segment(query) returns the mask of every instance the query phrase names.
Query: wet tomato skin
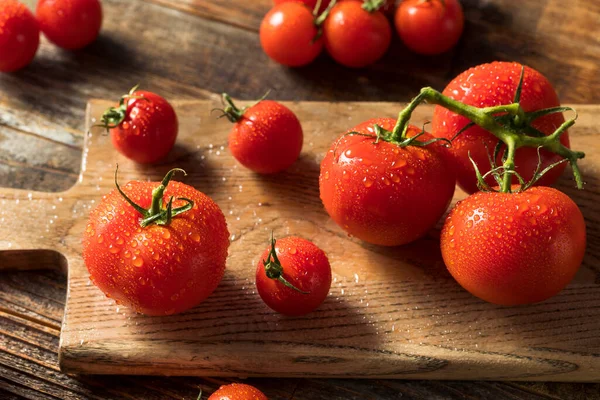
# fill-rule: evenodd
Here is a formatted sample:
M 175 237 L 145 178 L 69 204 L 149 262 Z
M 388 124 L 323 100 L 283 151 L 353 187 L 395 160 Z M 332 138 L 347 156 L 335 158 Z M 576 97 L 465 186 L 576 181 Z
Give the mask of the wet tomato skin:
M 99 0 L 39 0 L 36 9 L 36 16 L 40 24 L 40 27 L 46 37 L 52 42 L 58 46 L 70 50 L 75 50 L 83 48 L 93 42 L 99 34 L 102 23 L 102 7 Z
M 246 110 L 240 120 L 235 123 L 229 135 L 229 148 L 235 158 L 246 167 L 257 173 L 269 174 L 279 172 L 288 168 L 297 160 L 302 149 L 303 141 L 303 131 L 299 120 L 291 110 L 276 101 L 264 100 Z
M 394 246 L 409 243 L 425 235 L 440 219 L 449 205 L 455 189 L 455 176 L 444 147 L 439 142 L 423 147 L 408 146 L 403 148 L 391 143 L 382 141 L 376 144 L 374 138 L 355 135 L 344 135 L 335 141 L 323 160 L 319 179 L 321 199 L 331 218 L 349 234 L 372 244 Z M 349 131 L 373 135 L 372 126 L 376 124 L 391 131 L 397 121 L 386 117 L 363 122 Z M 410 125 L 408 133 L 409 138 L 422 130 Z M 420 140 L 426 141 L 432 137 L 426 133 Z
M 263 261 L 268 260 L 270 247 L 265 250 L 257 263 L 256 276 L 256 285 L 259 294 L 267 306 L 279 313 L 289 316 L 300 316 L 310 313 L 320 306 L 326 298 L 330 290 L 332 276 L 330 264 L 325 253 L 312 242 L 298 237 L 288 237 L 277 240 L 275 246 L 278 258 L 283 268 L 283 277 L 294 286 L 302 291 L 310 293 L 304 294 L 285 286 L 277 280 L 267 277 Z
M 222 386 L 209 397 L 208 400 L 268 400 L 266 396 L 262 392 L 256 388 L 250 385 L 237 383 L 233 383 L 231 384 Z
M 83 258 L 90 274 L 90 278 L 107 296 L 137 312 L 149 315 L 168 315 L 182 312 L 200 303 L 214 291 L 223 276 L 229 243 L 229 235 L 222 210 L 207 196 L 184 183 L 171 181 L 166 189 L 163 199 L 166 204 L 171 196 L 189 198 L 195 203 L 192 209 L 174 217 L 169 226 L 150 225 L 144 228 L 140 227 L 140 214 L 122 198 L 116 189 L 107 194 L 90 214 L 88 224 L 83 236 Z M 150 207 L 153 189 L 161 182 L 132 181 L 121 188 L 136 203 L 146 209 Z M 173 208 L 187 204 L 179 199 L 173 202 Z
M 12 72 L 25 67 L 33 60 L 39 46 L 40 34 L 39 26 L 37 21 L 33 15 L 25 5 L 15 0 L 0 0 L 0 72 Z
M 511 194 L 479 192 L 458 203 L 447 217 L 441 235 L 441 248 L 444 261 L 450 273 L 465 289 L 483 300 L 500 305 L 515 305 L 539 302 L 556 295 L 572 280 L 583 260 L 586 244 L 586 233 L 585 222 L 579 207 L 565 194 L 550 187 L 534 187 L 524 192 Z
M 443 92 L 444 95 L 469 105 L 483 107 L 512 104 L 521 72 L 521 64 L 506 62 L 495 62 L 488 64 L 483 64 L 465 71 L 450 82 Z M 469 158 L 469 153 L 483 174 L 490 170 L 488 154 L 493 151 L 498 141 L 492 134 L 477 126 L 466 130 L 454 140 L 450 152 L 457 174 L 457 182 L 462 189 L 469 193 L 478 191 L 475 173 Z M 552 86 L 544 75 L 526 66 L 520 103 L 525 112 L 559 106 L 560 102 Z M 431 127 L 433 136 L 451 138 L 471 121 L 440 106 L 436 106 Z M 516 151 L 515 161 L 516 170 L 527 181 L 531 180 L 538 162 L 537 150 L 533 148 L 521 148 Z M 562 112 L 539 118 L 531 124 L 547 136 L 555 131 L 565 120 Z M 565 164 L 561 164 L 549 171 L 537 184 L 547 186 L 554 184 L 565 169 Z M 542 169 L 562 159 L 558 155 L 542 150 Z M 561 143 L 569 147 L 569 137 L 566 133 L 561 136 Z M 487 182 L 491 185 L 495 185 L 494 179 L 490 176 Z M 516 176 L 512 183 L 518 183 Z M 501 157 L 496 161 L 501 165 Z
M 127 100 L 126 118 L 117 127 L 110 130 L 113 145 L 123 155 L 136 162 L 145 164 L 158 162 L 168 154 L 174 145 L 178 132 L 178 120 L 174 109 L 163 97 L 151 92 L 139 90 L 132 93 L 133 97 Z

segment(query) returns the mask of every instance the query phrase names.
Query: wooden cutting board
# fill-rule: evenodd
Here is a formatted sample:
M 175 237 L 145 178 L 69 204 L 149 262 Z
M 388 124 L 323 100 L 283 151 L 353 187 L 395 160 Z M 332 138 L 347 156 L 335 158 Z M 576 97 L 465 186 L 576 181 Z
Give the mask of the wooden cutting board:
M 304 124 L 305 142 L 301 159 L 286 172 L 273 176 L 258 176 L 240 167 L 227 151 L 228 121 L 210 116 L 210 110 L 220 104 L 203 101 L 174 102 L 181 123 L 178 143 L 166 162 L 152 167 L 136 165 L 114 152 L 108 137 L 95 127 L 86 136 L 80 177 L 74 187 L 64 193 L 45 193 L 0 189 L 0 267 L 36 269 L 61 264 L 68 272 L 68 293 L 60 344 L 60 365 L 66 372 L 106 374 L 151 374 L 221 376 L 402 378 L 573 381 L 600 381 L 600 180 L 600 150 L 598 128 L 600 106 L 576 106 L 580 118 L 571 132 L 573 146 L 588 152 L 581 164 L 587 190 L 577 191 L 567 172 L 558 186 L 574 198 L 586 217 L 589 242 L 584 264 L 573 282 L 559 295 L 540 304 L 506 308 L 485 303 L 466 292 L 448 275 L 441 259 L 437 231 L 411 245 L 394 248 L 371 246 L 349 237 L 328 218 L 320 202 L 318 187 L 319 163 L 334 137 L 358 123 L 374 116 L 395 116 L 402 105 L 386 103 L 288 103 Z M 110 301 L 91 283 L 80 256 L 82 235 L 88 213 L 112 187 L 115 164 L 119 162 L 121 183 L 134 179 L 158 180 L 173 166 L 184 168 L 190 175 L 179 179 L 210 195 L 223 208 L 232 237 L 226 274 L 217 291 L 201 305 L 181 315 L 146 318 Z M 275 314 L 263 304 L 254 287 L 255 266 L 261 252 L 267 247 L 271 229 L 278 238 L 294 234 L 310 239 L 328 253 L 334 275 L 330 296 L 319 309 L 306 317 L 288 318 Z M 93 100 L 88 106 L 87 123 L 89 127 L 111 103 Z M 432 107 L 421 106 L 413 121 L 420 124 L 431 117 Z M 454 200 L 465 197 L 458 190 Z

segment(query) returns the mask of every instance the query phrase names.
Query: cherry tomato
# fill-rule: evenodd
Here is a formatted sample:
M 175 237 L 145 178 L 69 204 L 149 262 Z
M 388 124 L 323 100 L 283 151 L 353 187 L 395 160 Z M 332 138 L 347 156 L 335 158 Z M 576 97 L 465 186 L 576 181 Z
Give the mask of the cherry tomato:
M 455 177 L 444 147 L 438 143 L 420 147 L 410 145 L 405 147 L 381 140 L 376 144 L 373 137 L 346 134 L 335 141 L 323 160 L 319 179 L 321 198 L 326 210 L 335 222 L 351 235 L 372 244 L 394 246 L 409 243 L 425 235 L 440 219 L 449 205 L 455 189 Z M 365 121 L 349 131 L 372 136 L 375 123 L 386 130 L 392 130 L 397 120 L 386 118 Z M 414 136 L 422 130 L 409 125 L 407 137 Z M 425 141 L 433 138 L 426 133 L 418 140 Z
M 260 27 L 260 39 L 263 50 L 273 60 L 281 64 L 292 67 L 297 67 L 309 64 L 321 53 L 323 46 L 322 38 L 318 38 L 318 28 L 311 10 L 304 4 L 297 2 L 285 2 L 274 7 L 265 15 Z
M 283 105 L 274 101 L 262 100 L 247 109 L 238 109 L 229 96 L 224 94 L 224 102 L 227 106 L 224 111 L 227 117 L 234 125 L 229 136 L 229 148 L 233 155 L 241 164 L 255 172 L 266 174 L 279 172 L 286 169 L 296 161 L 301 151 L 303 143 L 303 132 L 300 122 L 293 112 Z
M 223 276 L 229 243 L 229 235 L 223 213 L 217 205 L 206 195 L 185 184 L 169 181 L 175 170 L 171 170 L 162 182 L 133 181 L 124 186 L 122 195 L 119 186 L 104 197 L 95 209 L 91 211 L 83 239 L 83 258 L 93 283 L 101 289 L 107 296 L 137 312 L 149 315 L 168 315 L 182 312 L 199 304 L 215 290 Z M 126 200 L 125 196 L 135 203 L 135 207 Z M 172 199 L 172 205 L 169 219 L 169 203 Z
M 140 91 L 133 88 L 129 94 L 122 97 L 118 107 L 111 108 L 104 113 L 100 125 L 110 131 L 113 145 L 121 154 L 138 163 L 154 163 L 164 158 L 174 146 L 178 132 L 178 122 L 176 114 L 171 105 L 162 97 L 152 92 Z
M 391 42 L 391 29 L 389 21 L 381 11 L 368 11 L 363 8 L 363 2 L 357 0 L 342 1 L 334 6 L 323 25 L 323 35 L 326 49 L 333 59 L 339 63 L 348 67 L 360 68 L 373 64 L 385 54 Z
M 279 313 L 289 316 L 299 316 L 307 314 L 315 310 L 326 298 L 330 289 L 332 276 L 330 264 L 325 253 L 310 241 L 297 237 L 288 237 L 276 241 L 272 239 L 271 246 L 265 250 L 258 262 L 256 273 L 256 285 L 259 294 L 267 306 Z
M 522 67 L 519 63 L 494 62 L 469 69 L 458 76 L 444 89 L 443 94 L 466 104 L 481 107 L 512 104 L 519 81 Z M 467 130 L 454 140 L 450 151 L 457 173 L 458 185 L 468 193 L 477 192 L 477 181 L 473 166 L 469 159 L 469 153 L 483 174 L 490 170 L 489 154 L 493 152 L 498 141 L 492 134 L 475 125 Z M 525 66 L 525 70 L 520 103 L 525 112 L 535 111 L 560 105 L 556 92 L 546 78 L 534 69 Z M 471 121 L 466 118 L 458 115 L 438 105 L 434 112 L 432 123 L 432 135 L 439 137 L 451 138 Z M 538 157 L 536 148 L 521 148 L 516 151 L 516 171 L 527 181 L 531 180 L 538 163 Z M 546 135 L 552 134 L 565 120 L 561 112 L 545 116 L 533 121 L 532 125 Z M 538 181 L 538 185 L 551 185 L 560 177 L 565 167 L 565 163 L 554 168 Z M 562 159 L 559 155 L 541 150 L 542 169 Z M 561 143 L 569 148 L 569 133 L 564 133 L 561 138 Z M 494 179 L 490 176 L 488 184 L 495 185 Z M 496 163 L 501 164 L 500 155 Z M 518 183 L 515 176 L 513 183 Z
M 39 30 L 38 23 L 33 15 L 26 6 L 15 0 L 0 0 L 0 72 L 10 72 L 18 70 L 26 66 L 31 62 L 35 55 L 39 46 Z
M 396 11 L 394 20 L 396 29 L 403 42 L 414 52 L 427 55 L 432 55 L 446 52 L 456 45 L 462 33 L 464 24 L 464 17 L 461 5 L 458 0 L 403 0 Z
M 586 244 L 586 231 L 584 218 L 576 204 L 564 193 L 550 187 L 534 187 L 520 193 L 505 193 L 479 192 L 458 203 L 448 216 L 441 234 L 441 246 L 443 258 L 450 273 L 466 290 L 486 301 L 503 305 L 514 305 L 539 302 L 557 294 L 571 281 L 583 260 Z
M 92 43 L 98 37 L 102 22 L 102 8 L 99 0 L 39 0 L 37 5 L 36 14 L 38 20 L 42 31 L 47 38 L 56 45 L 65 49 L 72 50 L 80 49 Z
M 222 386 L 209 397 L 208 400 L 268 400 L 267 398 L 261 391 L 254 387 L 246 384 L 233 383 L 231 384 Z
M 310 10 L 314 10 L 318 2 L 318 0 L 274 0 L 274 4 L 277 5 L 288 2 L 300 2 L 305 4 Z M 322 0 L 319 10 L 319 13 L 323 12 L 328 6 L 331 0 Z

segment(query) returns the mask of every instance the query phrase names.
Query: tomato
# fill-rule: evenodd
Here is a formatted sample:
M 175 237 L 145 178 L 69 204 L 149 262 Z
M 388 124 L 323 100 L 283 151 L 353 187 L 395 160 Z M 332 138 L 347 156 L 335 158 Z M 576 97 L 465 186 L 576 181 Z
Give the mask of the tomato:
M 311 10 L 304 4 L 297 2 L 285 2 L 274 7 L 265 15 L 260 27 L 260 42 L 265 53 L 272 59 L 281 64 L 292 67 L 304 66 L 312 62 L 321 52 L 323 48 L 323 41 L 318 36 L 318 28 Z
M 330 289 L 332 276 L 330 264 L 325 253 L 310 241 L 297 237 L 288 237 L 276 241 L 272 239 L 271 246 L 265 250 L 257 264 L 256 275 L 256 285 L 259 294 L 267 306 L 279 313 L 289 316 L 299 316 L 307 314 L 315 310 L 326 298 Z
M 471 106 L 483 107 L 512 104 L 517 89 L 522 67 L 519 63 L 495 62 L 477 66 L 464 72 L 451 81 L 442 94 Z M 450 150 L 457 173 L 458 184 L 469 194 L 477 191 L 477 182 L 473 166 L 469 160 L 469 153 L 483 174 L 490 170 L 489 154 L 493 152 L 498 140 L 492 134 L 477 126 L 466 130 L 454 140 Z M 532 68 L 525 67 L 520 104 L 526 113 L 560 105 L 556 92 L 544 76 Z M 436 106 L 432 122 L 432 135 L 439 137 L 451 138 L 471 121 L 442 107 Z M 527 182 L 532 178 L 538 162 L 537 150 L 533 148 L 521 148 L 516 151 L 516 170 Z M 532 122 L 532 126 L 547 135 L 551 134 L 565 121 L 561 112 L 542 117 Z M 554 168 L 538 181 L 538 185 L 551 185 L 560 177 L 565 167 L 565 163 Z M 561 156 L 541 150 L 542 169 L 561 160 Z M 561 136 L 561 143 L 569 148 L 568 132 Z M 491 176 L 487 183 L 495 186 L 495 182 Z M 512 182 L 517 183 L 516 176 Z M 499 156 L 497 163 L 501 164 Z
M 209 397 L 208 400 L 268 400 L 267 398 L 261 391 L 254 387 L 246 384 L 233 383 L 231 384 L 222 386 Z
M 159 161 L 167 155 L 175 143 L 178 132 L 178 120 L 175 112 L 171 105 L 162 97 L 152 92 L 140 91 L 133 88 L 129 94 L 122 97 L 118 107 L 111 108 L 105 112 L 99 125 L 110 131 L 113 145 L 121 154 L 134 161 L 145 164 Z
M 409 243 L 425 235 L 440 219 L 449 205 L 455 189 L 455 177 L 444 147 L 437 142 L 424 147 L 411 146 L 401 147 L 394 143 L 383 141 L 376 143 L 373 137 L 346 134 L 336 140 L 322 161 L 319 180 L 321 198 L 326 210 L 335 222 L 351 235 L 372 244 L 394 246 Z M 364 122 L 349 131 L 372 136 L 375 123 L 386 130 L 392 130 L 397 120 L 382 117 Z M 422 130 L 409 125 L 407 137 L 414 136 Z M 432 137 L 425 133 L 419 140 L 426 141 Z
M 124 196 L 119 187 L 104 196 L 96 208 L 91 211 L 83 239 L 83 258 L 93 283 L 101 289 L 107 296 L 137 312 L 149 315 L 168 315 L 182 312 L 199 304 L 215 290 L 223 276 L 229 243 L 229 235 L 224 215 L 218 206 L 207 196 L 192 187 L 179 182 L 168 182 L 175 170 L 171 170 L 162 182 L 132 181 L 123 187 Z M 172 216 L 169 221 L 168 203 L 172 199 Z M 138 205 L 135 207 L 127 201 L 124 195 Z M 146 220 L 152 216 L 156 219 L 151 224 Z
M 224 102 L 229 105 L 224 110 L 225 114 L 234 124 L 229 136 L 229 148 L 233 155 L 241 164 L 255 172 L 265 174 L 279 172 L 286 169 L 296 161 L 301 151 L 303 143 L 303 132 L 300 122 L 293 112 L 283 105 L 275 101 L 263 100 L 246 109 L 240 109 L 235 106 L 229 96 L 224 94 Z
M 352 0 L 340 2 L 334 6 L 323 25 L 323 35 L 326 49 L 333 59 L 344 66 L 356 68 L 364 67 L 373 64 L 385 54 L 391 42 L 391 29 L 389 21 L 381 11 L 374 11 L 370 12 L 362 8 L 362 1 Z
M 417 53 L 428 55 L 433 55 L 446 52 L 456 45 L 463 31 L 464 23 L 463 11 L 459 0 L 403 0 L 396 11 L 394 19 L 397 32 L 408 48 Z
M 42 31 L 47 38 L 56 45 L 65 49 L 72 50 L 80 49 L 92 43 L 98 37 L 102 22 L 102 8 L 99 0 L 39 0 L 37 5 L 36 14 L 38 20 Z
M 274 0 L 274 4 L 277 5 L 288 2 L 300 2 L 305 4 L 310 10 L 314 10 L 318 2 L 318 0 Z M 322 0 L 321 3 L 320 7 L 318 12 L 320 13 L 324 11 L 328 6 L 330 2 L 330 0 Z
M 560 292 L 573 278 L 583 260 L 586 244 L 586 231 L 584 218 L 576 204 L 564 193 L 550 187 L 534 187 L 519 193 L 479 192 L 458 203 L 448 216 L 441 234 L 441 246 L 443 258 L 450 273 L 463 287 L 474 295 L 489 302 L 504 305 L 525 304 L 542 301 Z
M 31 62 L 35 55 L 39 46 L 39 30 L 38 23 L 33 15 L 26 6 L 15 0 L 0 0 L 0 72 L 10 72 L 18 70 L 26 66 Z

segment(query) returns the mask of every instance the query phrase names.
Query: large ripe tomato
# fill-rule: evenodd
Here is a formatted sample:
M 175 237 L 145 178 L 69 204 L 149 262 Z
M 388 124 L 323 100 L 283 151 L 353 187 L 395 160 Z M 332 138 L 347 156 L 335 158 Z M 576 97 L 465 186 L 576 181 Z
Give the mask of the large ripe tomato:
M 228 96 L 223 94 L 225 101 L 229 105 L 224 109 L 225 114 L 234 125 L 229 136 L 229 148 L 233 155 L 241 164 L 255 172 L 267 174 L 279 172 L 286 169 L 296 161 L 301 151 L 303 143 L 303 132 L 300 122 L 293 112 L 283 105 L 275 101 L 263 100 L 246 109 L 240 109 L 236 107 Z
M 0 0 L 0 72 L 10 72 L 18 70 L 26 66 L 31 62 L 35 55 L 39 46 L 40 35 L 39 30 L 38 23 L 33 15 L 26 6 L 15 0 Z
M 200 303 L 214 291 L 223 277 L 229 242 L 229 236 L 224 215 L 218 206 L 207 196 L 190 186 L 177 182 L 169 182 L 172 170 L 162 182 L 131 181 L 121 189 L 131 200 L 144 210 L 152 210 L 149 215 L 145 215 L 131 205 L 117 189 L 108 193 L 91 213 L 83 239 L 83 258 L 90 274 L 90 278 L 107 296 L 140 313 L 151 315 L 167 315 L 182 312 Z M 146 226 L 142 226 L 141 219 L 157 214 L 158 219 Z M 174 215 L 170 221 L 167 216 L 168 202 L 173 198 L 172 209 Z M 190 210 L 180 209 L 191 202 L 193 206 Z
M 425 235 L 443 215 L 449 204 L 455 189 L 455 177 L 444 147 L 436 142 L 424 147 L 411 146 L 401 147 L 393 143 L 382 141 L 375 143 L 375 138 L 356 135 L 344 135 L 332 145 L 322 162 L 319 181 L 321 198 L 327 211 L 334 221 L 350 234 L 372 244 L 394 246 L 409 243 Z M 367 120 L 349 131 L 373 135 L 373 125 L 376 124 L 387 130 L 392 130 L 397 120 L 387 118 Z M 422 130 L 410 125 L 407 137 L 412 137 Z M 432 138 L 427 134 L 418 139 L 424 141 Z
M 56 45 L 65 49 L 72 50 L 80 49 L 92 43 L 98 37 L 102 22 L 102 8 L 99 0 L 39 0 L 36 9 L 36 15 L 42 31 L 47 38 Z
M 488 64 L 483 64 L 465 71 L 450 82 L 443 92 L 446 96 L 472 106 L 484 107 L 511 104 L 517 89 L 522 67 L 519 63 L 495 62 Z M 477 181 L 473 166 L 469 159 L 469 153 L 483 174 L 490 170 L 489 154 L 493 152 L 498 140 L 492 134 L 477 126 L 466 130 L 454 140 L 450 150 L 457 173 L 458 184 L 469 194 L 477 191 Z M 560 105 L 556 92 L 546 78 L 534 69 L 525 67 L 520 104 L 526 113 Z M 439 137 L 451 138 L 471 121 L 466 118 L 458 115 L 438 105 L 434 112 L 432 124 L 432 135 Z M 538 162 L 537 148 L 522 148 L 517 150 L 515 160 L 516 170 L 527 182 L 532 178 Z M 547 135 L 555 131 L 565 120 L 561 112 L 542 117 L 531 123 L 535 128 Z M 559 178 L 565 167 L 564 163 L 552 169 L 537 182 L 538 185 L 551 185 Z M 542 169 L 561 160 L 561 156 L 541 150 Z M 568 132 L 561 136 L 561 143 L 569 148 Z M 490 185 L 496 185 L 492 176 L 487 180 Z M 500 156 L 496 162 L 501 164 Z M 518 182 L 514 176 L 513 183 Z
M 432 55 L 446 52 L 456 45 L 463 31 L 464 21 L 463 11 L 459 0 L 403 0 L 396 11 L 394 20 L 396 29 L 403 42 L 413 51 L 421 54 Z
M 307 314 L 316 309 L 326 298 L 330 289 L 332 276 L 330 264 L 325 253 L 310 241 L 297 237 L 288 237 L 277 241 L 273 239 L 270 247 L 266 249 L 258 262 L 256 272 L 256 284 L 259 295 L 270 308 L 282 314 L 290 316 L 299 316 Z
M 113 145 L 121 154 L 138 163 L 152 163 L 162 160 L 169 152 L 175 143 L 178 132 L 178 119 L 172 106 L 162 97 L 152 92 L 140 91 L 135 88 L 128 94 L 122 97 L 118 107 L 111 108 L 104 113 L 100 126 L 110 130 Z
M 277 5 L 288 2 L 300 2 L 305 4 L 310 10 L 314 10 L 318 2 L 318 0 L 274 0 L 274 4 Z M 321 3 L 320 7 L 318 12 L 321 13 L 322 12 L 328 7 L 331 0 L 322 0 Z
M 323 35 L 326 49 L 333 59 L 339 63 L 348 67 L 360 68 L 373 64 L 385 54 L 391 42 L 391 30 L 390 23 L 382 12 L 377 10 L 370 12 L 363 8 L 363 2 L 358 0 L 341 1 L 333 7 L 323 26 Z
M 542 301 L 558 293 L 571 281 L 583 260 L 586 244 L 586 231 L 584 218 L 576 204 L 564 193 L 550 187 L 534 187 L 520 193 L 503 193 L 479 192 L 458 203 L 448 216 L 441 234 L 441 246 L 443 258 L 450 273 L 466 290 L 486 301 L 503 305 L 516 305 Z
M 281 64 L 292 67 L 299 67 L 311 63 L 321 52 L 323 48 L 323 39 L 318 37 L 318 28 L 311 10 L 301 2 L 285 2 L 274 7 L 265 15 L 260 27 L 260 42 L 265 53 L 272 59 Z
M 208 400 L 268 400 L 267 398 L 261 391 L 254 387 L 246 384 L 233 383 L 231 384 L 222 386 L 209 397 Z

